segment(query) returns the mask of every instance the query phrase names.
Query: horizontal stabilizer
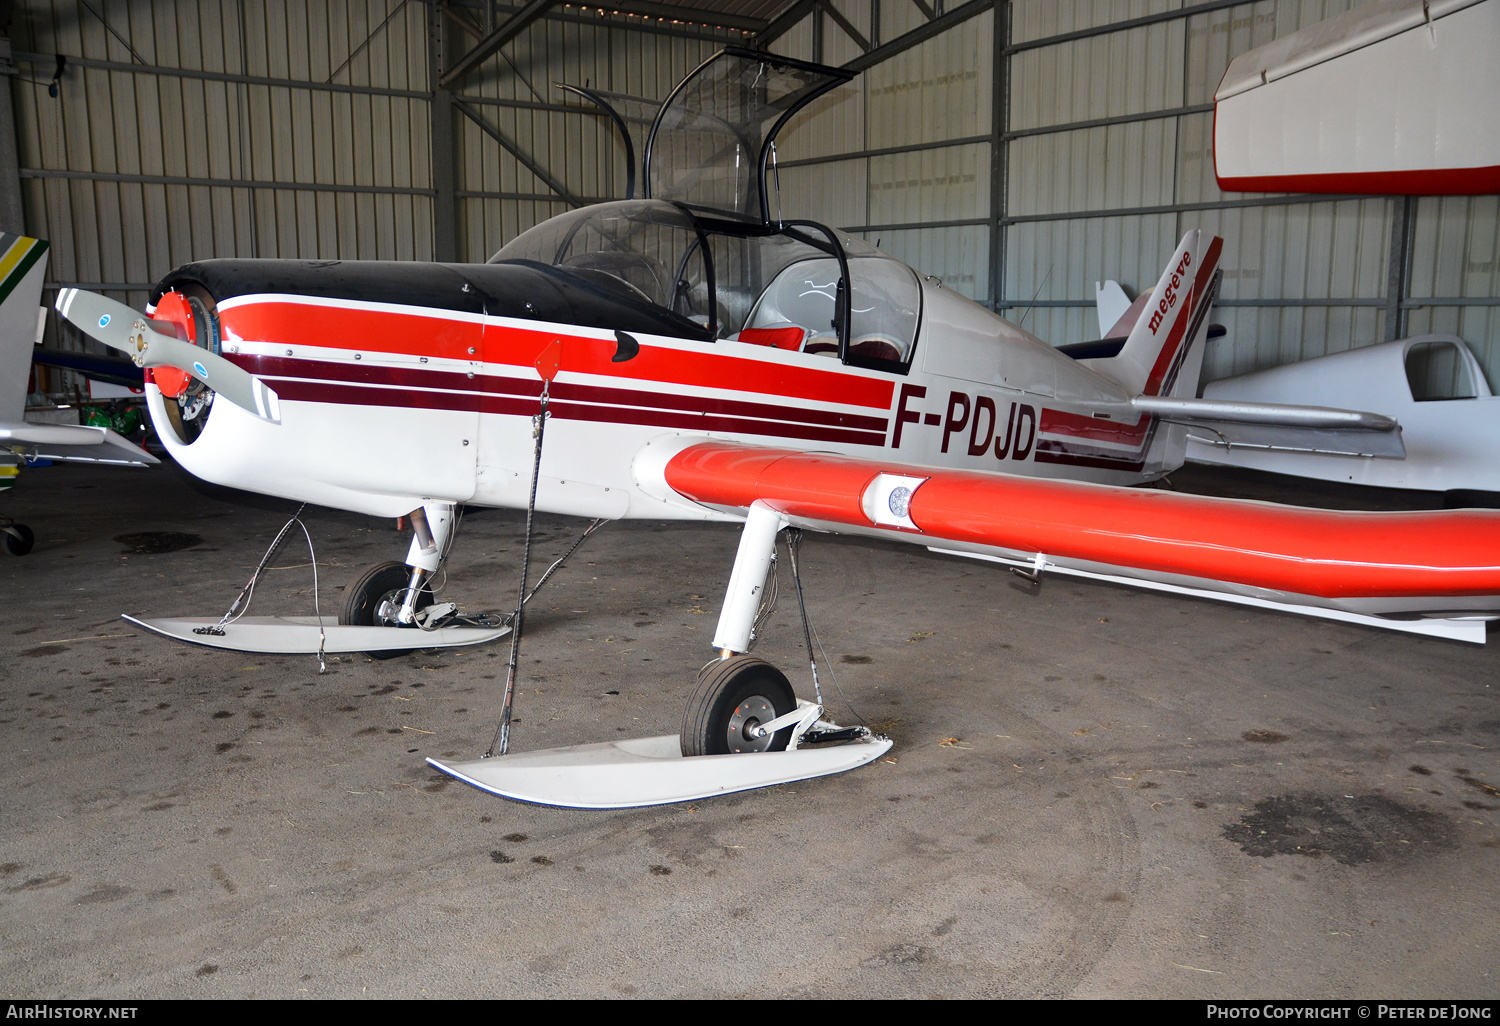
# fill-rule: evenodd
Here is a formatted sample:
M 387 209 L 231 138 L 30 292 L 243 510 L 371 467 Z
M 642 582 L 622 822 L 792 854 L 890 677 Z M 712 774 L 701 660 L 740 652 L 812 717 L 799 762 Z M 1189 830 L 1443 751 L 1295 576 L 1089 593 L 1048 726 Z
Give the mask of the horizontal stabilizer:
M 1114 333 L 1110 330 L 1123 319 L 1133 302 L 1127 297 L 1119 283 L 1113 280 L 1108 280 L 1102 283 L 1096 282 L 1096 308 L 1101 338 L 1108 338 Z M 1133 326 L 1133 320 L 1120 335 L 1126 337 Z M 1144 308 L 1145 300 L 1141 299 L 1141 307 Z
M 1397 420 L 1377 413 L 1321 407 L 1250 402 L 1224 399 L 1184 399 L 1141 395 L 1131 401 L 1135 408 L 1165 420 L 1190 426 L 1190 439 L 1224 448 L 1253 448 L 1359 457 L 1404 458 L 1406 452 Z
M 1208 399 L 1189 399 L 1139 395 L 1131 401 L 1137 410 L 1166 419 L 1183 422 L 1211 421 L 1380 432 L 1395 432 L 1399 428 L 1395 419 L 1376 413 L 1321 407 Z

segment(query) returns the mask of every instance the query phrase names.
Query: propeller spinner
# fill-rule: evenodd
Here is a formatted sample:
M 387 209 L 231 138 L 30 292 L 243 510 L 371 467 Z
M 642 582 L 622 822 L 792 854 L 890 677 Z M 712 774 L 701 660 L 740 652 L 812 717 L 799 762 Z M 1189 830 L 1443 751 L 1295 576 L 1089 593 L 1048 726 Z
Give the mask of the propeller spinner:
M 56 308 L 65 319 L 96 340 L 131 357 L 136 366 L 175 368 L 211 389 L 225 400 L 271 423 L 280 423 L 278 395 L 260 379 L 208 349 L 178 339 L 164 330 L 168 325 L 152 319 L 128 306 L 95 293 L 70 288 L 59 291 Z

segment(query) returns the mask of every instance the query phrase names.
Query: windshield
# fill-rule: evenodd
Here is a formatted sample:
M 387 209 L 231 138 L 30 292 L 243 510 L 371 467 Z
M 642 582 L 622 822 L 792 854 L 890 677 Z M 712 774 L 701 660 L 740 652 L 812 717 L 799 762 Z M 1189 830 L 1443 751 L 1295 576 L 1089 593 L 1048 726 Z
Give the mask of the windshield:
M 640 200 L 603 204 L 582 208 L 551 219 L 519 235 L 491 258 L 490 262 L 528 261 L 560 269 L 593 285 L 663 308 L 704 328 L 713 327 L 713 309 L 707 301 L 711 269 L 705 263 L 701 235 L 691 214 L 668 203 Z

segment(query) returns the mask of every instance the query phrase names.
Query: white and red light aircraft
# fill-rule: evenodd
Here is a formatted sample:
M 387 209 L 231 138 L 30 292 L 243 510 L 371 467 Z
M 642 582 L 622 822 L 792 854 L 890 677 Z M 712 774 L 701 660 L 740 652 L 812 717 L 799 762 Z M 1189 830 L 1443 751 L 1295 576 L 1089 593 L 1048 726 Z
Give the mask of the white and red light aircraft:
M 1066 573 L 1476 641 L 1500 611 L 1500 513 L 1339 513 L 1125 487 L 1155 480 L 1182 464 L 1188 423 L 1228 432 L 1270 424 L 1399 451 L 1396 424 L 1368 413 L 1194 399 L 1217 276 L 1221 240 L 1188 231 L 1148 298 L 1124 317 L 1117 337 L 1056 349 L 867 244 L 812 222 L 772 219 L 766 185 L 771 138 L 799 106 L 848 77 L 843 71 L 731 50 L 695 70 L 661 107 L 645 150 L 646 198 L 577 209 L 524 232 L 483 265 L 216 260 L 182 266 L 158 284 L 152 317 L 74 289 L 59 295 L 58 309 L 83 330 L 155 369 L 148 407 L 167 449 L 188 471 L 218 484 L 414 522 L 408 561 L 373 568 L 347 589 L 342 627 L 272 621 L 152 621 L 148 627 L 188 641 L 259 650 L 309 650 L 293 632 L 324 629 L 330 650 L 406 649 L 487 640 L 503 631 L 441 626 L 412 642 L 460 505 L 528 508 L 587 517 L 745 522 L 713 645 L 723 658 L 703 673 L 679 735 L 439 766 L 491 792 L 562 805 L 609 807 L 678 800 L 847 769 L 876 757 L 890 742 L 864 733 L 851 744 L 802 747 L 801 742 L 836 736 L 772 666 L 746 655 L 779 531 L 791 527 L 899 540 L 1029 571 Z M 535 476 L 535 419 L 545 401 L 549 418 Z

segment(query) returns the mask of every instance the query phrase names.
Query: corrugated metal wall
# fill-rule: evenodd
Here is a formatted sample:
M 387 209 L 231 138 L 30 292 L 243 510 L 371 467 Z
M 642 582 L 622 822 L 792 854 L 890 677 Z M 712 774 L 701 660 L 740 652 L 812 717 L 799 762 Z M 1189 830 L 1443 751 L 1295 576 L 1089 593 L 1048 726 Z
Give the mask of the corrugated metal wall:
M 806 111 L 785 133 L 777 150 L 783 212 L 846 227 L 1058 344 L 1094 335 L 1093 282 L 1113 276 L 1133 291 L 1150 286 L 1183 231 L 1196 225 L 1226 237 L 1221 319 L 1230 335 L 1209 347 L 1207 379 L 1385 339 L 1395 217 L 1410 215 L 1399 332 L 1454 331 L 1469 341 L 1494 382 L 1500 381 L 1500 214 L 1496 197 L 1346 200 L 1219 193 L 1212 174 L 1211 95 L 1232 56 L 1349 8 L 1357 0 L 1032 0 L 971 4 L 950 0 L 946 9 L 977 14 L 874 66 Z M 53 242 L 49 281 L 104 289 L 139 306 L 150 283 L 177 264 L 212 256 L 429 259 L 436 253 L 435 196 L 450 183 L 455 195 L 457 259 L 481 260 L 519 232 L 570 205 L 623 193 L 624 158 L 610 127 L 552 84 L 584 84 L 659 99 L 692 67 L 741 34 L 562 7 L 532 25 L 458 88 L 452 163 L 433 172 L 430 24 L 442 24 L 450 60 L 474 42 L 422 0 L 20 0 L 11 30 L 20 73 L 12 82 L 28 230 Z M 830 0 L 837 13 L 875 47 L 927 25 L 929 15 L 913 0 Z M 834 64 L 861 59 L 865 49 L 828 14 L 814 12 L 773 43 L 773 51 Z M 57 52 L 69 58 L 55 98 L 48 93 Z
M 14 51 L 43 59 L 19 59 L 14 91 L 19 156 L 29 231 L 52 241 L 49 282 L 107 287 L 131 303 L 142 304 L 149 284 L 180 263 L 213 256 L 260 256 L 419 259 L 431 256 L 432 219 L 425 7 L 399 0 L 354 0 L 346 3 L 197 0 L 143 4 L 35 0 L 17 7 L 11 33 Z M 48 86 L 58 52 L 69 61 L 52 97 Z M 346 65 L 350 51 L 369 41 Z
M 820 103 L 821 112 L 790 125 L 778 147 L 785 208 L 851 230 L 966 295 L 984 300 L 988 294 L 989 270 L 990 144 L 992 81 L 992 13 L 987 12 L 878 64 Z M 844 1 L 835 5 L 867 39 L 892 40 L 921 26 L 926 16 L 910 0 L 888 0 L 878 5 L 879 26 L 871 24 L 877 5 Z M 859 57 L 863 51 L 830 20 L 822 33 L 822 61 L 838 65 Z M 801 59 L 816 59 L 810 16 L 772 49 Z M 829 162 L 830 155 L 867 154 Z
M 490 126 L 531 156 L 576 199 L 587 203 L 625 195 L 625 154 L 610 123 L 598 116 L 577 114 L 577 99 L 554 87 L 555 83 L 585 86 L 657 100 L 664 98 L 678 81 L 737 35 L 722 33 L 699 37 L 626 31 L 606 24 L 542 19 L 466 82 L 462 93 Z M 460 118 L 457 144 L 460 179 L 460 259 L 482 261 L 521 231 L 571 207 L 468 117 Z M 543 105 L 556 109 L 566 101 L 575 105 L 571 111 L 539 108 Z M 500 105 L 505 101 L 532 103 L 530 107 Z
M 1230 331 L 1207 351 L 1205 380 L 1432 330 L 1465 337 L 1495 384 L 1500 384 L 1500 203 L 1496 197 L 1424 198 L 1411 203 L 1406 272 L 1393 248 L 1393 222 L 1407 200 L 1388 197 L 1345 199 L 1220 193 L 1212 173 L 1212 95 L 1231 57 L 1356 6 L 1359 0 L 1267 0 L 1233 4 L 1188 0 L 1012 0 L 865 72 L 849 89 L 858 99 L 824 112 L 815 130 L 802 125 L 781 147 L 783 187 L 811 195 L 809 214 L 855 230 L 975 299 L 994 303 L 1054 344 L 1097 336 L 1093 283 L 1115 277 L 1133 293 L 1152 285 L 1183 232 L 1196 226 L 1225 237 L 1223 299 L 1217 317 Z M 926 19 L 912 0 L 841 3 L 836 6 L 868 38 L 889 39 Z M 810 60 L 821 37 L 825 60 L 843 60 L 853 42 L 831 18 L 815 31 L 813 14 L 775 48 Z M 1387 325 L 1393 255 L 1401 286 L 1398 323 Z M 992 68 L 1008 101 L 991 119 Z M 992 199 L 991 153 L 1003 153 L 1003 168 Z M 1003 261 L 995 282 L 989 264 L 993 252 Z M 890 147 L 908 152 L 867 155 Z
M 475 41 L 421 0 L 20 0 L 11 25 L 16 133 L 27 231 L 51 242 L 46 303 L 57 286 L 82 285 L 141 308 L 153 283 L 177 265 L 212 257 L 430 260 L 436 253 L 434 206 L 438 180 L 433 165 L 432 25 L 436 22 L 451 60 Z M 538 21 L 456 89 L 458 99 L 578 200 L 623 195 L 625 159 L 609 124 L 553 84 L 584 84 L 657 98 L 726 42 L 743 42 L 743 34 L 647 19 L 604 19 L 562 7 L 556 16 Z M 568 208 L 568 203 L 463 112 L 455 111 L 451 177 L 457 210 L 456 258 L 481 261 L 523 229 Z M 85 343 L 53 316 L 48 339 L 73 349 Z M 53 391 L 73 392 L 83 379 L 55 373 Z M 67 57 L 55 97 L 50 94 L 57 53 Z

